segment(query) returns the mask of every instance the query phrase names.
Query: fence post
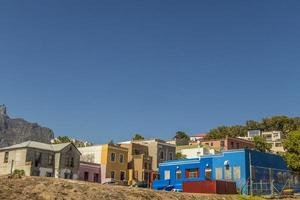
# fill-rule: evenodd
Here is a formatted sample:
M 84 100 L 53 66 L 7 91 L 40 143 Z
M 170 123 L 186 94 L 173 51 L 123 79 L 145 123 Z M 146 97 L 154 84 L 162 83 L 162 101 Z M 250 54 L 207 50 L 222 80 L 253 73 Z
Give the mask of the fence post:
M 252 183 L 253 185 L 252 174 L 252 164 L 251 157 L 251 153 L 249 150 L 249 165 L 250 169 L 249 167 L 250 179 L 250 183 L 249 181 L 250 185 L 250 194 L 252 197 L 253 193 L 253 187 Z
M 274 194 L 274 186 L 273 181 L 275 180 L 272 180 L 270 185 L 271 189 L 270 187 L 271 191 L 271 195 L 273 196 Z
M 260 182 L 260 194 L 263 194 L 263 184 L 261 179 Z

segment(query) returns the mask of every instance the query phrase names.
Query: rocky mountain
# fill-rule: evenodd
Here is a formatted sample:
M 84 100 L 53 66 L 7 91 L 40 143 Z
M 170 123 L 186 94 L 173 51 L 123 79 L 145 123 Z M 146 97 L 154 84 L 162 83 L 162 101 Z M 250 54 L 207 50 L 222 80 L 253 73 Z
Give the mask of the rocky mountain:
M 11 119 L 7 114 L 6 112 L 6 108 L 4 105 L 0 105 L 0 148 L 24 142 L 29 140 L 41 142 L 46 143 L 50 143 L 51 139 L 52 139 L 54 138 L 54 134 L 52 130 L 48 128 L 45 128 L 40 126 L 36 123 L 31 123 L 19 118 L 15 119 Z

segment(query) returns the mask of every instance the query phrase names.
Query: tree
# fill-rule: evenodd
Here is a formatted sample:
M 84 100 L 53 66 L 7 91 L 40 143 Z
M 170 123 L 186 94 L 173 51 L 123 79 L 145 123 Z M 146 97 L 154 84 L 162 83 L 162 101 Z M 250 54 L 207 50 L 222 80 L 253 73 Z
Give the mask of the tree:
M 266 142 L 265 138 L 264 138 L 260 136 L 255 136 L 254 139 L 255 149 L 262 152 L 270 152 L 272 147 L 272 144 Z
M 138 134 L 135 134 L 132 139 L 133 141 L 144 140 L 145 139 L 142 135 Z
M 300 172 L 300 133 L 300 129 L 296 130 L 298 131 L 293 131 L 288 134 L 283 144 L 285 150 L 284 157 L 289 167 L 294 170 Z
M 57 136 L 59 137 L 55 138 L 53 143 L 56 144 L 67 143 L 72 142 L 70 138 L 67 136 Z
M 300 117 L 290 118 L 286 116 L 273 116 L 271 117 L 262 119 L 261 121 L 250 120 L 246 121 L 245 125 L 225 126 L 221 126 L 211 129 L 208 133 L 205 138 L 208 139 L 221 139 L 227 137 L 225 136 L 231 137 L 246 136 L 247 134 L 247 130 L 252 129 L 261 129 L 265 131 L 282 131 L 284 139 L 288 133 L 292 131 L 296 130 L 300 128 Z
M 190 137 L 183 131 L 177 131 L 175 137 L 173 138 L 180 139 L 190 140 Z
M 77 147 L 82 147 L 91 146 L 94 144 L 89 142 L 76 139 L 73 139 L 67 136 L 58 136 L 58 137 L 54 139 L 52 143 L 55 144 L 68 143 L 72 143 Z
M 186 155 L 184 155 L 180 152 L 177 152 L 176 155 L 176 159 L 185 159 L 186 157 Z

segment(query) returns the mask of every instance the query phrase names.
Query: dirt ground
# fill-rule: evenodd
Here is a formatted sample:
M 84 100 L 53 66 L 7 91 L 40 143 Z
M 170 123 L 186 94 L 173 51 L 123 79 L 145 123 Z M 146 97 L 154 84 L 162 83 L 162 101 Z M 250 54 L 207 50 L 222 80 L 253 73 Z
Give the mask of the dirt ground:
M 41 177 L 30 177 L 16 178 L 0 177 L 0 200 L 103 200 L 131 200 L 135 199 L 140 200 L 186 200 L 190 199 L 213 200 L 239 200 L 244 199 L 237 195 L 215 195 L 197 194 L 179 193 L 159 191 L 155 191 L 148 189 L 132 188 L 123 186 L 107 185 L 103 185 L 95 183 L 88 183 L 80 181 L 76 181 Z

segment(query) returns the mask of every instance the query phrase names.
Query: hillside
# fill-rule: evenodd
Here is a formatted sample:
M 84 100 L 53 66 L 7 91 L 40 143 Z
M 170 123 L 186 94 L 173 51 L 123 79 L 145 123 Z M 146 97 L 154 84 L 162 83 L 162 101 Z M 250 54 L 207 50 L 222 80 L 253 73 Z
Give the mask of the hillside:
M 36 123 L 31 123 L 26 121 L 26 120 L 18 118 L 17 119 L 13 119 L 8 116 L 6 112 L 6 107 L 2 105 L 0 105 L 0 148 L 24 142 L 29 140 L 41 142 L 46 143 L 50 143 L 50 140 L 54 138 L 54 134 L 52 130 L 48 128 L 45 128 L 40 126 Z
M 155 191 L 148 189 L 133 188 L 124 186 L 104 185 L 93 183 L 89 183 L 80 181 L 76 181 L 59 179 L 40 177 L 26 177 L 19 179 L 12 179 L 5 177 L 0 177 L 0 200 L 53 200 L 84 200 L 107 200 L 111 199 L 116 200 L 131 200 L 135 199 L 146 200 L 191 200 L 195 199 L 210 200 L 229 200 L 240 199 L 238 195 L 231 196 L 221 195 L 190 194 L 184 193 L 178 193 L 159 191 Z

